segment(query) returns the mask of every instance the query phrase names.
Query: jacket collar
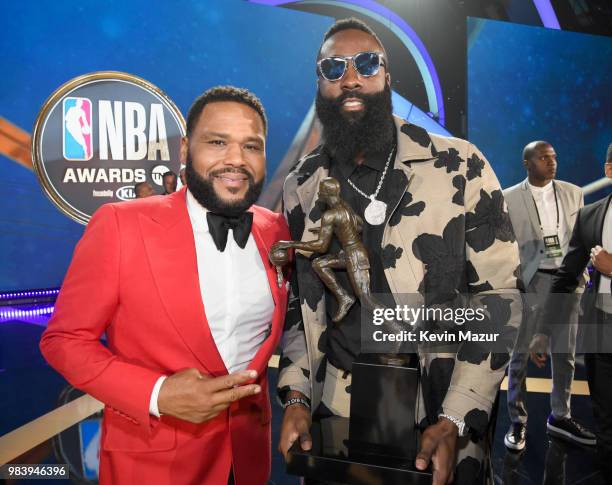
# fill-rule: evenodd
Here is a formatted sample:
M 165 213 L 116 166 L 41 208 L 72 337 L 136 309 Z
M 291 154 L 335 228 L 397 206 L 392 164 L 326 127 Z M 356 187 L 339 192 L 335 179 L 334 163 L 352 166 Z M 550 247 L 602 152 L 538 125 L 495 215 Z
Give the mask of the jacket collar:
M 186 187 L 183 187 L 176 192 L 169 195 L 159 196 L 162 198 L 161 202 L 157 204 L 150 216 L 153 220 L 167 229 L 169 229 L 178 224 L 183 224 L 190 221 L 186 203 Z
M 423 128 L 408 122 L 394 115 L 394 122 L 396 126 L 397 134 L 397 143 L 398 143 L 396 160 L 404 162 L 411 161 L 421 161 L 430 160 L 438 155 L 438 151 L 435 146 L 434 142 L 429 133 Z
M 166 229 L 170 229 L 179 224 L 191 223 L 191 221 L 187 207 L 187 187 L 183 187 L 176 192 L 169 195 L 161 196 L 163 199 L 150 214 L 151 219 L 162 226 Z M 253 222 L 253 230 L 257 229 L 258 232 L 265 231 L 270 222 L 263 217 L 252 206 L 248 211 L 254 213 Z M 206 209 L 202 208 L 202 213 L 206 214 Z
M 542 230 L 538 219 L 537 210 L 534 199 L 528 184 L 528 180 L 526 177 L 520 185 L 521 189 L 521 195 L 533 230 L 539 239 L 543 238 Z
M 595 225 L 596 235 L 595 239 L 598 245 L 602 245 L 603 237 L 603 231 L 605 220 L 606 214 L 609 209 L 610 203 L 612 199 L 612 193 L 606 197 L 594 203 L 593 205 L 596 206 L 596 212 Z

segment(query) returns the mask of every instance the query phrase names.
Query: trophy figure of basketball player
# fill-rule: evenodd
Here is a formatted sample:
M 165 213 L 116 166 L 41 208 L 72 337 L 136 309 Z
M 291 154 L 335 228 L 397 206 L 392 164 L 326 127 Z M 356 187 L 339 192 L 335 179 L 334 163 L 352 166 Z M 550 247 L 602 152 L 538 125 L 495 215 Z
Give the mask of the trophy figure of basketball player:
M 360 237 L 363 226 L 363 221 L 346 202 L 340 198 L 340 186 L 338 181 L 330 176 L 320 182 L 318 199 L 329 207 L 322 214 L 320 228 L 310 230 L 319 236 L 315 241 L 280 241 L 274 244 L 270 250 L 269 259 L 278 268 L 288 260 L 283 256 L 289 248 L 321 254 L 323 254 L 312 261 L 312 268 L 335 297 L 338 303 L 338 310 L 331 320 L 338 325 L 358 298 L 363 308 L 369 311 L 385 307 L 372 296 L 370 288 L 370 266 L 368 253 Z M 348 292 L 339 282 L 334 273 L 334 269 L 345 269 L 355 296 Z M 381 356 L 387 364 L 400 364 L 406 360 L 397 354 L 398 348 L 396 352 Z M 335 235 L 342 248 L 338 253 L 326 254 Z M 388 320 L 384 325 L 390 330 L 401 329 L 400 323 Z
M 311 230 L 318 234 L 318 239 L 311 241 L 279 241 L 273 245 L 270 254 L 278 254 L 277 251 L 293 248 L 299 250 L 323 254 L 312 261 L 312 268 L 335 297 L 338 303 L 338 310 L 332 319 L 334 323 L 339 323 L 344 318 L 355 301 L 356 296 L 364 308 L 372 309 L 381 305 L 376 303 L 370 292 L 369 260 L 367 251 L 359 236 L 363 227 L 363 219 L 355 213 L 349 205 L 340 198 L 340 185 L 336 179 L 329 177 L 321 181 L 319 187 L 319 200 L 327 205 L 328 209 L 322 214 L 320 229 Z M 354 291 L 355 296 L 351 295 L 338 281 L 334 273 L 333 269 L 346 269 L 349 280 Z M 334 234 L 340 242 L 342 250 L 335 254 L 325 254 L 328 250 Z M 271 257 L 272 264 L 276 263 Z

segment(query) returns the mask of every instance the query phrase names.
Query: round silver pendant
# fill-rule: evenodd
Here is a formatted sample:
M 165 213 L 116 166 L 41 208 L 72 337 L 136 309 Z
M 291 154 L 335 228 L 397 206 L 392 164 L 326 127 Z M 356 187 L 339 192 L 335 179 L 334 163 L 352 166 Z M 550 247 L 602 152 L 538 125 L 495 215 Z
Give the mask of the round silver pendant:
M 371 225 L 379 225 L 384 223 L 386 215 L 386 211 L 387 205 L 383 202 L 372 198 L 371 201 L 366 208 L 364 214 L 366 222 Z

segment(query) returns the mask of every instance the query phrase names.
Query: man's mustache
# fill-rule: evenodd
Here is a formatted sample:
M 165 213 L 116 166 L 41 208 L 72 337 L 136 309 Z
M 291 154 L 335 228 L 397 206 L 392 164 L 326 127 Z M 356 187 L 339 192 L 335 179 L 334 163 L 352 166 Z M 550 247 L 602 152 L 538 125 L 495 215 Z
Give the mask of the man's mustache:
M 325 98 L 331 101 L 333 101 L 334 104 L 339 105 L 345 101 L 345 100 L 350 98 L 354 99 L 358 99 L 362 101 L 367 101 L 367 96 L 360 93 L 346 92 L 337 97 L 338 98 Z
M 210 172 L 210 176 L 215 177 L 227 173 L 235 173 L 245 175 L 252 183 L 254 180 L 253 175 L 243 168 L 237 167 L 228 167 L 226 168 L 220 169 Z

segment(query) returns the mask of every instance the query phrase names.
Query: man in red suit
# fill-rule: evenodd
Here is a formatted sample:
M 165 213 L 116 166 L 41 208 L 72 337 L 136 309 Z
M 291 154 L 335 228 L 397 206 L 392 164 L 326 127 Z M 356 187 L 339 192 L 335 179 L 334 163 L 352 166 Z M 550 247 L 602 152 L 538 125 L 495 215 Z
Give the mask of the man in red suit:
M 273 242 L 290 237 L 283 217 L 253 204 L 259 196 L 265 176 L 265 142 L 267 123 L 261 102 L 248 91 L 231 87 L 216 87 L 199 96 L 188 113 L 186 137 L 182 140 L 181 159 L 186 165 L 187 187 L 173 194 L 102 206 L 93 216 L 75 252 L 56 305 L 55 313 L 42 337 L 40 349 L 49 363 L 76 387 L 105 402 L 100 455 L 100 483 L 207 484 L 264 484 L 269 477 L 271 456 L 270 411 L 266 366 L 281 334 L 287 302 L 286 280 L 279 284 L 275 270 L 266 257 Z M 99 341 L 106 332 L 108 347 Z

